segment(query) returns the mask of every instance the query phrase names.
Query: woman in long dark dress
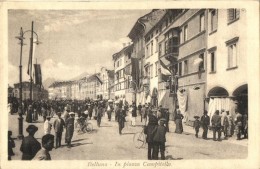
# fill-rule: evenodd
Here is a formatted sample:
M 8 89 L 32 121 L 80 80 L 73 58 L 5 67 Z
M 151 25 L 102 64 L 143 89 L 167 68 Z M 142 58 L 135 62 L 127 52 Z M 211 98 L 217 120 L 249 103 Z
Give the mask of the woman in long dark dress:
M 180 111 L 181 110 L 177 110 L 177 113 L 175 117 L 175 122 L 176 126 L 175 133 L 177 133 L 181 134 L 183 132 L 182 119 L 184 118 Z
M 73 136 L 74 130 L 74 120 L 75 114 L 74 112 L 70 112 L 69 114 L 70 116 L 65 122 L 66 129 L 65 138 L 65 144 L 66 142 L 69 149 L 71 146 L 71 141 Z

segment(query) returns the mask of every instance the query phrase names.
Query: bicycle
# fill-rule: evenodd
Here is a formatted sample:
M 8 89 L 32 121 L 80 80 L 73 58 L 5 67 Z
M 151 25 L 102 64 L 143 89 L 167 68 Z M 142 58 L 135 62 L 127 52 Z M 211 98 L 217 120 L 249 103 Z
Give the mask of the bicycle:
M 93 130 L 93 125 L 86 120 L 88 119 L 84 120 L 83 124 L 81 121 L 80 123 L 80 119 L 77 119 L 76 123 L 75 124 L 75 128 L 78 128 L 78 131 L 76 132 L 81 132 L 86 133 L 84 132 L 91 133 Z
M 146 142 L 146 135 L 144 134 L 144 130 L 145 126 L 143 126 L 143 128 L 141 132 L 138 132 L 134 134 L 133 140 L 135 147 L 139 149 L 145 146 Z

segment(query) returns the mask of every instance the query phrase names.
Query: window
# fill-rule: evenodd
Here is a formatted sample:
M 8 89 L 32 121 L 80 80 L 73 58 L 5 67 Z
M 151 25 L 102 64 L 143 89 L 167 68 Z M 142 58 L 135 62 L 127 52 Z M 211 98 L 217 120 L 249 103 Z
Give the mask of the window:
M 184 73 L 185 75 L 188 74 L 188 60 L 185 60 L 184 63 Z
M 240 14 L 240 13 L 239 9 L 228 9 L 228 23 L 229 23 L 238 19 Z
M 151 56 L 153 53 L 153 41 L 151 41 Z
M 238 57 L 237 50 L 239 37 L 236 37 L 226 42 L 226 44 L 228 48 L 228 68 L 232 68 L 237 67 L 237 59 Z
M 162 54 L 162 46 L 163 45 L 159 44 L 159 56 L 163 55 Z
M 179 76 L 182 76 L 182 62 L 180 62 L 179 65 L 178 69 L 179 67 L 179 71 L 177 72 L 179 72 Z
M 180 40 L 180 44 L 184 43 L 183 42 L 183 33 L 181 29 L 179 33 Z
M 217 30 L 217 15 L 216 10 L 212 10 L 210 13 L 210 30 L 211 32 Z
M 200 31 L 201 33 L 204 29 L 205 31 L 205 17 L 204 13 L 200 15 Z
M 233 44 L 228 46 L 228 68 L 236 67 L 237 65 L 237 44 L 235 43 Z
M 151 64 L 150 67 L 150 78 L 154 77 L 153 76 L 153 64 Z
M 205 65 L 204 61 L 205 63 L 204 58 L 204 53 L 203 53 L 199 55 L 199 58 L 202 59 L 202 60 L 199 65 L 199 71 L 204 70 L 204 63 Z
M 188 39 L 188 26 L 187 24 L 184 28 L 184 41 L 187 41 Z
M 158 60 L 155 64 L 155 76 L 158 76 Z
M 155 52 L 158 52 L 158 38 L 156 38 L 156 48 Z
M 215 51 L 211 53 L 210 52 L 210 56 L 211 62 L 210 61 L 211 65 L 209 66 L 211 66 L 210 70 L 212 71 L 210 72 L 216 72 L 216 64 Z

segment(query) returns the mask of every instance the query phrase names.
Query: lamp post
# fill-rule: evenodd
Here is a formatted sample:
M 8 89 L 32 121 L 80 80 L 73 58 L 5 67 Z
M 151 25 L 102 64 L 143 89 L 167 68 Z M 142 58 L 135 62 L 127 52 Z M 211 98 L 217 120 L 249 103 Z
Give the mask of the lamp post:
M 36 34 L 37 40 L 35 43 L 38 45 L 40 42 L 38 40 L 38 35 L 33 30 L 33 21 L 32 23 L 32 30 L 28 30 L 24 32 L 23 31 L 22 26 L 20 30 L 20 35 L 16 37 L 14 37 L 21 41 L 20 42 L 21 47 L 20 48 L 20 56 L 19 73 L 19 111 L 20 109 L 19 114 L 18 121 L 19 125 L 18 128 L 19 133 L 18 135 L 18 139 L 22 139 L 24 137 L 23 134 L 23 115 L 22 98 L 22 51 L 24 43 L 23 42 L 25 33 L 30 32 L 31 32 L 30 51 L 30 56 L 31 69 L 32 67 L 32 56 L 33 38 L 33 34 Z M 31 87 L 32 85 L 32 78 L 30 75 L 31 81 Z M 31 93 L 30 95 L 30 100 L 31 98 Z M 29 91 L 32 92 L 32 91 L 33 90 Z M 31 88 L 32 90 L 32 87 Z

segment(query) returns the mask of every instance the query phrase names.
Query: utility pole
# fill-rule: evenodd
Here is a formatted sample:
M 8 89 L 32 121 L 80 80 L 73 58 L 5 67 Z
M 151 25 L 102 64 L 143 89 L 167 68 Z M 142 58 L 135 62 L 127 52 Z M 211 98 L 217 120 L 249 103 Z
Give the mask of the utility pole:
M 33 48 L 33 32 L 34 34 L 33 30 L 33 26 L 34 22 L 32 21 L 31 31 L 30 46 L 30 51 L 29 55 L 30 61 L 30 67 L 29 69 L 30 73 L 29 71 L 30 75 L 30 100 L 32 104 L 33 95 L 32 97 L 33 93 L 32 90 L 33 86 L 32 71 L 32 62 Z

